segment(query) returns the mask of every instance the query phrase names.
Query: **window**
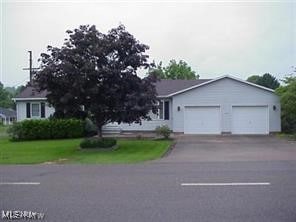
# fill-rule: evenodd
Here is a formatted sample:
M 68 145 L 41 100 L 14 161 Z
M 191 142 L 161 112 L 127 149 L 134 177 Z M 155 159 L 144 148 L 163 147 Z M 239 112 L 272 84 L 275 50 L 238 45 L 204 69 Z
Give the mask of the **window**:
M 164 104 L 164 118 L 165 120 L 169 120 L 169 101 L 165 101 Z
M 38 103 L 32 103 L 31 108 L 31 114 L 32 118 L 36 117 L 40 117 L 40 104 Z
M 163 119 L 163 115 L 164 117 L 163 113 L 164 109 L 164 105 L 163 101 L 160 101 L 159 104 L 159 109 L 158 113 L 159 115 L 159 119 Z
M 39 103 L 41 104 L 41 118 L 45 118 L 45 103 L 43 102 Z
M 169 120 L 169 101 L 159 101 L 158 117 L 159 119 L 164 120 Z
M 26 118 L 31 118 L 31 104 L 30 103 L 26 103 Z

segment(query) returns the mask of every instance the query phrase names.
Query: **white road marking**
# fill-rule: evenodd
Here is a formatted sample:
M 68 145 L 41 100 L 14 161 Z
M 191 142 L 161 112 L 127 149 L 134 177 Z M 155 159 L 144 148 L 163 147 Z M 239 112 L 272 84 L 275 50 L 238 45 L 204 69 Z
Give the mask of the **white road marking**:
M 244 183 L 240 183 L 234 182 L 236 183 L 181 183 L 181 186 L 267 186 L 271 184 L 268 182 L 260 182 L 246 183 L 248 182 Z
M 40 185 L 40 183 L 38 182 L 0 182 L 0 185 Z

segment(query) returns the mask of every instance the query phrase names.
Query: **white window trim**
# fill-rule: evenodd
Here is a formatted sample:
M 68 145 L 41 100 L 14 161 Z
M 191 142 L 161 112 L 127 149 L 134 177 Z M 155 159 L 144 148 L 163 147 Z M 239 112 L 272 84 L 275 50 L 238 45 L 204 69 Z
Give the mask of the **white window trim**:
M 34 119 L 41 118 L 41 103 L 39 102 L 40 103 L 35 102 L 33 103 L 31 103 L 31 118 Z M 39 107 L 39 115 L 37 116 L 33 116 L 33 105 L 38 105 Z
M 159 99 L 161 100 L 157 100 L 157 104 L 155 105 L 159 106 L 160 104 L 160 102 L 162 102 L 163 110 L 162 108 L 163 114 L 161 119 L 160 116 L 160 110 L 158 107 L 157 111 L 157 115 L 151 119 L 154 121 L 164 121 L 165 119 L 164 120 L 165 116 L 165 102 L 168 102 L 166 101 L 170 102 L 170 100 L 166 99 Z M 170 113 L 170 108 L 169 111 Z
M 162 119 L 160 116 L 160 111 L 159 107 L 158 110 L 157 119 L 160 120 L 164 120 L 164 100 L 159 100 L 158 103 L 158 107 L 162 101 Z

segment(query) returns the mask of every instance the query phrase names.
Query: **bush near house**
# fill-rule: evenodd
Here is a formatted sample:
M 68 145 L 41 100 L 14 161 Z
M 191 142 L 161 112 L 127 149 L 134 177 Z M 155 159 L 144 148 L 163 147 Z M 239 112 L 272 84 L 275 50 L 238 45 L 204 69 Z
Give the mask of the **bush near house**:
M 84 134 L 84 122 L 80 120 L 74 119 L 52 119 L 50 120 L 25 120 L 21 122 L 14 123 L 8 130 L 8 134 L 13 141 L 31 140 L 50 139 L 74 138 L 82 137 Z
M 167 125 L 164 125 L 156 127 L 155 131 L 157 135 L 163 137 L 164 139 L 168 139 L 170 136 L 171 131 L 169 127 Z
M 98 131 L 98 129 L 96 125 L 95 125 L 91 119 L 87 118 L 85 119 L 84 130 L 84 135 L 87 137 L 91 137 L 97 135 Z

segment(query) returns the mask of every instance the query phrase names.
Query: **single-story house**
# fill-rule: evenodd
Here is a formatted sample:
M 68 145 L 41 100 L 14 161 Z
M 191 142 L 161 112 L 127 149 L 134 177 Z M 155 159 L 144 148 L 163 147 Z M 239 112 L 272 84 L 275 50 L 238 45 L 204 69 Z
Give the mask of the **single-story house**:
M 2 123 L 4 125 L 9 125 L 16 121 L 16 111 L 12 109 L 9 109 L 0 107 L 0 123 Z
M 228 75 L 212 79 L 184 80 L 162 80 L 156 83 L 156 89 L 160 103 L 159 114 L 157 115 L 151 114 L 152 121 L 144 121 L 140 124 L 121 124 L 111 123 L 104 126 L 104 130 L 135 131 L 153 131 L 157 126 L 164 125 L 168 125 L 173 132 L 188 134 L 267 134 L 281 131 L 281 125 L 280 112 L 281 110 L 279 98 L 274 92 L 274 90 L 261 86 Z M 55 110 L 46 103 L 46 92 L 37 92 L 33 87 L 28 87 L 15 98 L 17 111 L 17 120 L 19 121 L 30 118 L 48 118 Z

